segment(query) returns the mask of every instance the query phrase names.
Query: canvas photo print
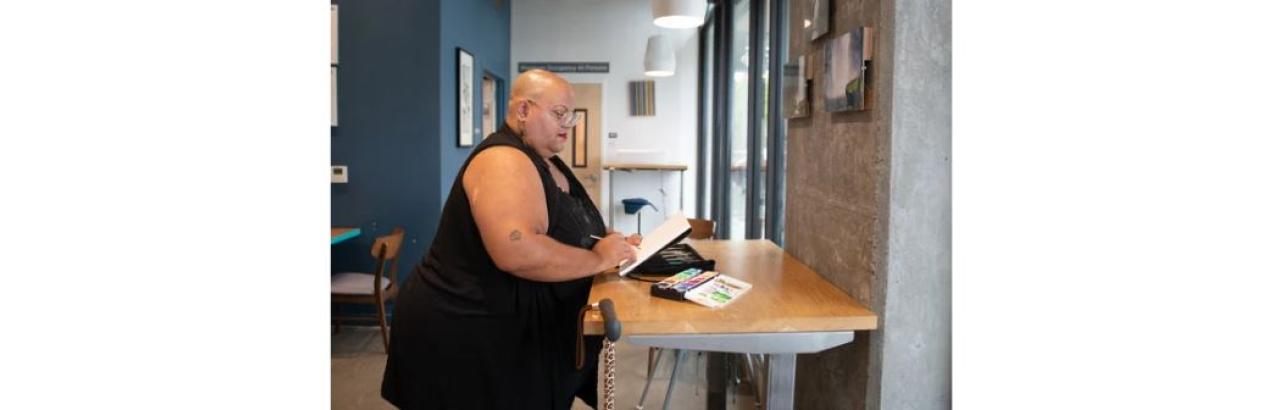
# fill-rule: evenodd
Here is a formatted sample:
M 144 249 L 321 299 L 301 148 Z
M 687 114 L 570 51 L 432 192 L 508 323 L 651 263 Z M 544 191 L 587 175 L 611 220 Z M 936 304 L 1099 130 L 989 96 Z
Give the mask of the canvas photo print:
M 783 68 L 783 112 L 786 118 L 799 118 L 808 117 L 810 109 L 806 60 L 806 55 L 800 55 L 795 63 L 785 64 Z
M 802 22 L 810 40 L 815 40 L 825 34 L 829 31 L 830 13 L 830 0 L 810 0 L 808 11 L 804 17 Z
M 866 109 L 869 93 L 869 70 L 871 58 L 873 30 L 869 28 L 856 28 L 827 42 L 825 50 L 825 77 L 823 94 L 825 110 L 829 112 L 844 111 L 861 111 Z

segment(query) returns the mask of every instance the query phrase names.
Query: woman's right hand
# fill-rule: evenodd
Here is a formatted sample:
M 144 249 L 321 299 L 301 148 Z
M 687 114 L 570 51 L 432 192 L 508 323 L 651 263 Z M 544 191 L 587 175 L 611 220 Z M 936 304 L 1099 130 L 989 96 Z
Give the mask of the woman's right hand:
M 617 233 L 611 233 L 597 241 L 591 250 L 601 258 L 601 266 L 598 267 L 598 272 L 617 267 L 624 261 L 636 259 L 636 254 L 635 247 L 627 242 L 621 234 Z

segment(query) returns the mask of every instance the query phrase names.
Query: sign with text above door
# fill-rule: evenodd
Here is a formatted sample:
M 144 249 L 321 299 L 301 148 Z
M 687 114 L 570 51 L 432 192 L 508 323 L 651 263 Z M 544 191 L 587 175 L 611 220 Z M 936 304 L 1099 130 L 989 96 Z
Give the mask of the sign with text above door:
M 563 73 L 609 73 L 609 62 L 518 62 L 518 71 L 523 72 L 534 69 L 540 69 L 552 72 Z

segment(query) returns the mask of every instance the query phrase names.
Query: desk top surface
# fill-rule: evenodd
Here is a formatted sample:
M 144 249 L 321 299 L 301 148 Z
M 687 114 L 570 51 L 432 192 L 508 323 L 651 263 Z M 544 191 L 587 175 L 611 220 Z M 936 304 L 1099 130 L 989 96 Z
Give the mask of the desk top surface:
M 878 316 L 844 293 L 770 241 L 764 240 L 697 240 L 688 242 L 705 258 L 716 260 L 717 271 L 753 284 L 750 291 L 727 306 L 714 309 L 686 301 L 675 301 L 649 295 L 650 282 L 622 278 L 611 272 L 595 276 L 589 299 L 593 304 L 604 298 L 612 299 L 626 334 L 755 333 L 839 331 L 868 330 L 877 328 Z M 598 311 L 591 311 L 585 319 L 584 329 L 587 334 L 602 334 L 602 321 Z
M 667 170 L 684 171 L 688 168 L 686 165 L 674 164 L 651 164 L 629 163 L 606 163 L 602 167 L 607 170 Z

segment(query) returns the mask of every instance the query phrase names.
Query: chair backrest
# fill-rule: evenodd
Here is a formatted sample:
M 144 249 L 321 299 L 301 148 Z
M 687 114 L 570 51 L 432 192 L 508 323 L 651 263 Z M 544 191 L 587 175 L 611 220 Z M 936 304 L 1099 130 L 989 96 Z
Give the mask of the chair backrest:
M 710 239 L 714 237 L 715 221 L 702 219 L 688 218 L 688 221 L 692 229 L 688 237 L 691 239 Z
M 374 289 L 376 293 L 381 293 L 382 287 L 381 281 L 386 277 L 394 283 L 397 266 L 399 252 L 403 241 L 404 231 L 402 227 L 395 227 L 390 235 L 378 237 L 375 241 L 371 250 L 371 255 L 376 258 L 377 264 L 374 271 L 375 279 Z M 386 265 L 390 265 L 390 269 L 385 269 Z

